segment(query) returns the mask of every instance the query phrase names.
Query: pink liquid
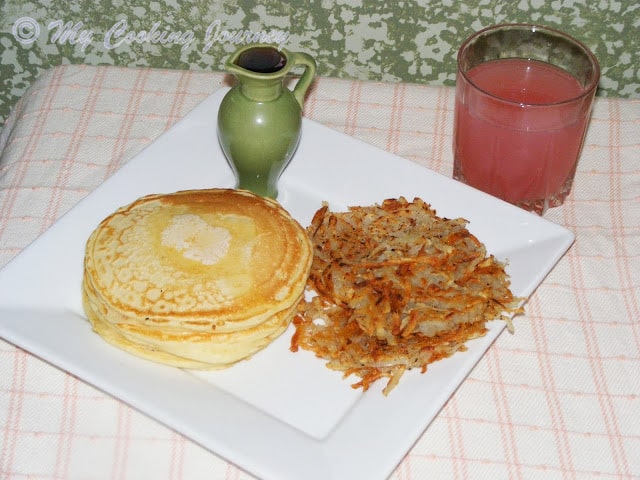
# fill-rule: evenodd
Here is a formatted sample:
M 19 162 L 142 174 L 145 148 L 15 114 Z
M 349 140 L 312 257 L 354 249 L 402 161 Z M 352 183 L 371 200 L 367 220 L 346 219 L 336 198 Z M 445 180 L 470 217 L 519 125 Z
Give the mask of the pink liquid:
M 577 80 L 563 70 L 542 62 L 517 59 L 504 59 L 485 63 L 471 69 L 467 75 L 475 87 L 460 75 L 457 84 L 454 138 L 454 177 L 462 180 L 466 183 L 505 200 L 543 213 L 547 206 L 560 205 L 570 190 L 588 119 L 592 97 L 588 95 L 575 101 L 566 101 L 580 96 L 583 91 Z

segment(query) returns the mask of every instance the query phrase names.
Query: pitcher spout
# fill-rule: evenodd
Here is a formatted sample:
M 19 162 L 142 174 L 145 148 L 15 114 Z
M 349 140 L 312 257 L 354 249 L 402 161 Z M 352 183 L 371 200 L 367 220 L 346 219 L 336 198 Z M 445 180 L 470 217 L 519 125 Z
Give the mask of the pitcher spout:
M 245 47 L 238 50 L 226 63 L 225 67 L 228 72 L 236 76 L 239 82 L 242 94 L 255 101 L 270 101 L 278 98 L 281 94 L 283 86 L 282 81 L 291 68 L 288 53 L 284 50 L 278 50 L 275 46 L 258 44 Z

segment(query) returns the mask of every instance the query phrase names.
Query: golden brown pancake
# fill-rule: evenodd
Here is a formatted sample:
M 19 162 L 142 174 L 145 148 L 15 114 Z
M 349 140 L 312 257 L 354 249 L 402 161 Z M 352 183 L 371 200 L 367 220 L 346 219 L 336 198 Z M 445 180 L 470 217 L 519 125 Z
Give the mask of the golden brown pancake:
M 208 189 L 145 196 L 119 209 L 100 223 L 87 241 L 83 293 L 85 310 L 96 331 L 112 343 L 139 355 L 165 363 L 192 368 L 219 368 L 247 357 L 264 347 L 286 329 L 304 290 L 312 259 L 312 248 L 305 230 L 274 200 L 263 198 L 242 190 Z

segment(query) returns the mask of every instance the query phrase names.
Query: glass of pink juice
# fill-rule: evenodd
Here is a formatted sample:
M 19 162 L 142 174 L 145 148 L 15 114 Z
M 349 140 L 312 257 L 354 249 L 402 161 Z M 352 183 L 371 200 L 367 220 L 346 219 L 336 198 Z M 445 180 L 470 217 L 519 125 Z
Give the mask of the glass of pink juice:
M 454 163 L 453 177 L 483 191 L 541 215 L 550 207 L 561 205 L 571 189 L 600 75 L 597 59 L 584 45 L 564 33 L 541 26 L 518 24 L 506 24 L 487 28 L 478 32 L 465 41 L 458 52 L 458 67 L 453 141 Z

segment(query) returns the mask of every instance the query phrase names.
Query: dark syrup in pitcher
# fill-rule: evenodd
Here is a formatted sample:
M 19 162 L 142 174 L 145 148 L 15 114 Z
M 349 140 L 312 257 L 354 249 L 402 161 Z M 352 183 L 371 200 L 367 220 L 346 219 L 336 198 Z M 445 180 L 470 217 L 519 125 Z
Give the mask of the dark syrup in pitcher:
M 240 67 L 258 73 L 263 73 L 267 74 L 276 72 L 282 69 L 286 63 L 286 57 L 279 51 L 275 48 L 271 47 L 255 47 L 240 54 L 234 63 Z

